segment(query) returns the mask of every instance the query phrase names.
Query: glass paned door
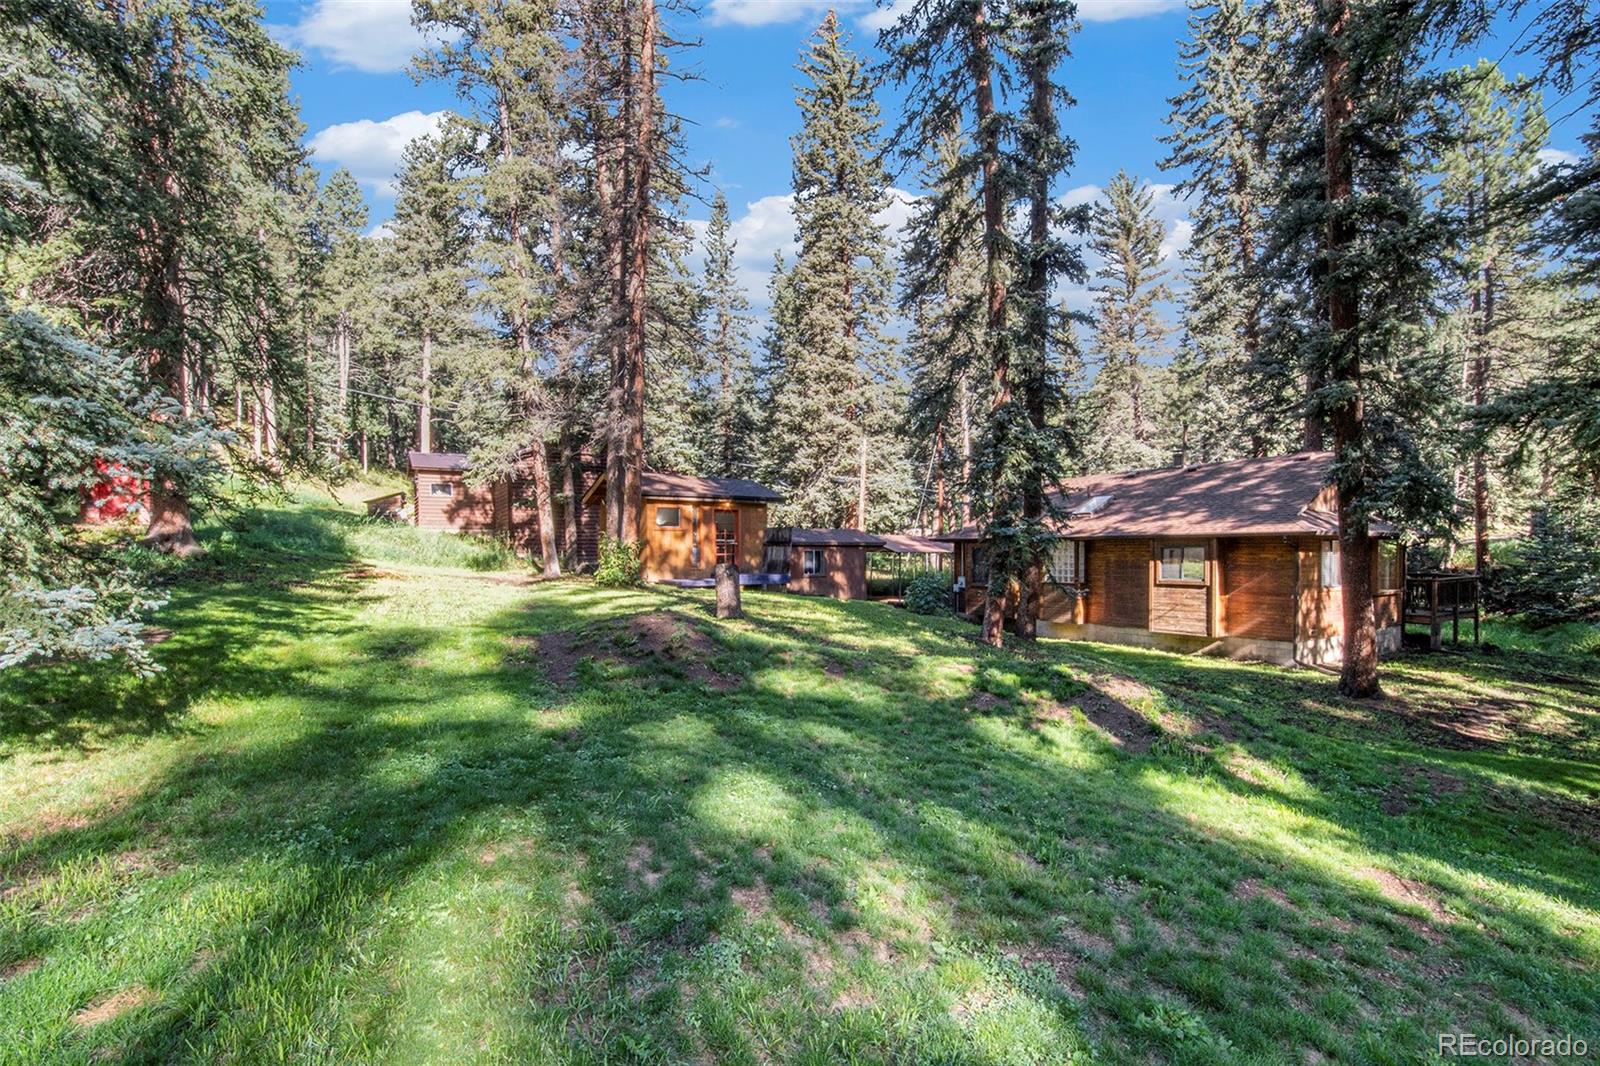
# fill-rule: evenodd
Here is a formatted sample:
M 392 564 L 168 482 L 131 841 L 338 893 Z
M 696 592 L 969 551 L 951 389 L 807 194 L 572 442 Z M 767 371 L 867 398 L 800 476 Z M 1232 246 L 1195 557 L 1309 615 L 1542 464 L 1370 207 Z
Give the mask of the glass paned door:
M 714 517 L 715 541 L 715 560 L 717 564 L 727 564 L 738 565 L 738 511 L 726 511 L 718 510 Z

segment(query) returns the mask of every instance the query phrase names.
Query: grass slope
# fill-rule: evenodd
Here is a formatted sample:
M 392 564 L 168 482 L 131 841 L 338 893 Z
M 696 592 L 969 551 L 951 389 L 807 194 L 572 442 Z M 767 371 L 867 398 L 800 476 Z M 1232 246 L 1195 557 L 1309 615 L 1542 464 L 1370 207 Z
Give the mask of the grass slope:
M 582 581 L 536 584 L 492 547 L 374 526 L 306 499 L 210 537 L 212 555 L 177 575 L 159 677 L 141 682 L 108 669 L 54 668 L 0 679 L 0 1055 L 5 1061 L 672 1062 L 1427 1062 L 1440 1030 L 1539 1036 L 1573 1032 L 1600 1045 L 1599 678 L 1592 656 L 1511 653 L 1407 658 L 1389 667 L 1383 703 L 1340 701 L 1320 674 L 1051 641 L 1031 655 L 998 654 L 972 644 L 967 626 L 875 605 L 747 593 L 747 620 L 714 622 L 705 593 L 601 591 Z

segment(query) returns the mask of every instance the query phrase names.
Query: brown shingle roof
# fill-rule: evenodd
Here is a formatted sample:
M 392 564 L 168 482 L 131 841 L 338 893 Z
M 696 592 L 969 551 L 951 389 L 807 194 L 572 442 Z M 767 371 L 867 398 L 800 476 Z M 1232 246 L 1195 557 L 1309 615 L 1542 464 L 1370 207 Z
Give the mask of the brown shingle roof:
M 704 477 L 647 470 L 642 473 L 641 482 L 643 495 L 647 497 L 702 499 L 730 499 L 747 501 L 782 502 L 783 498 L 778 492 L 749 479 Z
M 467 455 L 460 453 L 447 453 L 407 451 L 408 467 L 413 470 L 464 472 L 468 467 Z
M 789 544 L 806 547 L 840 546 L 872 548 L 882 547 L 884 539 L 858 530 L 787 527 L 775 527 L 767 530 L 766 539 L 767 544 Z
M 1256 459 L 1245 459 L 1180 467 L 1090 475 L 1066 480 L 1052 501 L 1064 515 L 1059 530 L 1069 537 L 1221 536 L 1289 534 L 1331 535 L 1337 531 L 1336 514 L 1314 506 L 1332 478 L 1332 453 L 1319 451 Z M 981 532 L 970 527 L 945 536 L 947 540 L 981 540 Z M 1373 533 L 1384 534 L 1395 531 L 1388 523 L 1373 521 Z
M 905 534 L 886 534 L 881 537 L 885 549 L 894 552 L 908 554 L 948 553 L 952 550 L 948 542 L 927 537 Z

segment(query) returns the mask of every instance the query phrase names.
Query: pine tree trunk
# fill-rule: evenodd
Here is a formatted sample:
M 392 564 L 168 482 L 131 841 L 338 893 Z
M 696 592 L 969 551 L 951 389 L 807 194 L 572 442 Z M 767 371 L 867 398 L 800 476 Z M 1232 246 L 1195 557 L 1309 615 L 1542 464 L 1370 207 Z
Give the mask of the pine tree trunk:
M 936 534 L 943 534 L 946 530 L 946 510 L 947 506 L 945 476 L 943 459 L 944 439 L 944 424 L 942 420 L 936 423 L 933 447 L 933 467 L 935 483 L 934 526 Z
M 432 330 L 424 327 L 422 339 L 421 360 L 421 394 L 418 417 L 418 451 L 425 452 L 432 452 L 432 394 L 431 390 L 432 352 Z
M 973 518 L 971 503 L 972 455 L 972 430 L 969 392 L 964 371 L 958 382 L 959 398 L 959 423 L 961 458 L 961 495 L 959 511 L 960 527 L 965 528 L 972 524 Z
M 194 536 L 190 508 L 186 497 L 169 479 L 163 479 L 150 490 L 150 522 L 142 543 L 148 547 L 182 557 L 187 557 L 202 553 L 203 549 Z
M 560 561 L 548 458 L 544 443 L 541 438 L 534 443 L 534 453 L 530 459 L 534 482 L 543 576 L 547 578 L 560 577 L 562 573 Z
M 1353 191 L 1353 161 L 1346 138 L 1353 111 L 1349 61 L 1344 51 L 1349 19 L 1348 0 L 1321 0 L 1327 41 L 1324 52 L 1324 164 L 1325 198 L 1330 215 L 1327 230 L 1327 307 L 1331 352 L 1330 383 L 1339 385 L 1345 397 L 1330 413 L 1336 459 L 1341 467 L 1336 486 L 1341 554 L 1341 594 L 1343 609 L 1343 659 L 1339 690 L 1346 696 L 1365 698 L 1380 695 L 1373 582 L 1373 545 L 1363 504 L 1366 495 L 1363 375 L 1360 354 L 1353 335 L 1358 323 L 1358 302 L 1342 258 L 1356 236 L 1345 213 Z
M 579 529 L 579 512 L 582 506 L 579 496 L 579 486 L 581 482 L 578 471 L 578 458 L 572 440 L 570 431 L 563 430 L 560 443 L 560 459 L 563 484 L 563 492 L 566 502 L 565 512 L 564 549 L 574 559 L 578 551 Z
M 990 409 L 997 417 L 1011 401 L 1008 355 L 1004 340 L 1006 286 L 1001 259 L 1004 221 L 1002 191 L 999 184 L 1000 142 L 996 123 L 992 65 L 985 4 L 980 2 L 974 13 L 969 71 L 973 80 L 977 139 L 981 155 L 982 203 L 986 261 L 985 288 L 987 315 L 986 345 L 993 354 L 992 369 L 994 395 Z M 996 647 L 1003 646 L 1007 586 L 1012 576 L 992 561 L 982 624 L 982 641 Z M 1003 471 L 990 475 L 995 483 L 1004 483 Z
M 868 436 L 863 428 L 860 444 L 858 476 L 858 497 L 856 511 L 856 528 L 862 531 L 867 530 L 867 517 L 869 496 L 868 477 Z
M 1495 319 L 1494 263 L 1489 259 L 1482 267 L 1480 286 L 1481 298 L 1481 314 L 1477 320 L 1477 336 L 1472 371 L 1472 403 L 1480 412 L 1488 402 L 1492 354 L 1490 349 Z M 1491 562 L 1489 542 L 1489 492 L 1485 444 L 1480 443 L 1474 450 L 1472 476 L 1474 527 L 1474 569 L 1480 575 L 1487 574 Z M 1478 293 L 1473 298 L 1478 303 Z
M 263 457 L 263 426 L 262 403 L 259 397 L 253 397 L 251 403 L 252 457 L 256 460 L 260 461 Z
M 1048 173 L 1039 165 L 1032 172 L 1028 192 L 1030 257 L 1026 279 L 1027 311 L 1025 346 L 1026 366 L 1020 387 L 1030 435 L 1038 436 L 1045 431 L 1049 330 L 1049 268 L 1045 256 L 1050 238 L 1052 203 Z M 1044 583 L 1044 562 L 1042 543 L 1035 534 L 1042 533 L 1046 508 L 1044 478 L 1036 460 L 1031 459 L 1023 477 L 1022 512 L 1024 524 L 1031 536 L 1020 582 L 1016 628 L 1019 638 L 1035 640 Z M 1034 17 L 1030 35 L 1028 112 L 1033 136 L 1041 137 L 1055 126 L 1049 68 L 1043 58 L 1047 53 L 1049 28 L 1045 20 Z
M 359 440 L 360 458 L 363 474 L 367 473 L 369 469 L 369 448 L 368 435 L 366 429 L 361 429 L 359 436 Z
M 623 278 L 624 335 L 619 380 L 620 406 L 614 442 L 621 453 L 621 480 L 617 524 L 622 538 L 631 541 L 641 536 L 648 299 L 649 249 L 657 102 L 655 84 L 656 11 L 653 0 L 641 0 L 637 9 L 638 52 L 624 74 L 624 127 Z

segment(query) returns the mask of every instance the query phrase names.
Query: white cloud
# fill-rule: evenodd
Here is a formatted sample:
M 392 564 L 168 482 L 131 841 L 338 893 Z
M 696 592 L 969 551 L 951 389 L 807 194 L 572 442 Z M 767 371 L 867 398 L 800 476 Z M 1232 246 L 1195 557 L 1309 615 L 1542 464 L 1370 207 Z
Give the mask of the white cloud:
M 714 120 L 713 125 L 719 129 L 734 129 L 740 127 L 742 124 L 740 120 L 729 116 L 721 116 Z
M 729 24 L 749 27 L 769 25 L 814 17 L 818 18 L 835 5 L 824 0 L 710 0 L 709 19 L 715 24 Z
M 745 203 L 743 212 L 730 220 L 729 236 L 735 243 L 735 271 L 741 286 L 754 307 L 764 310 L 767 306 L 774 254 L 781 252 L 787 265 L 792 265 L 798 251 L 792 193 L 767 196 Z M 916 197 L 906 191 L 891 187 L 889 205 L 874 217 L 884 227 L 891 242 L 898 244 L 911 217 Z M 706 224 L 703 220 L 691 220 L 698 246 L 703 240 Z
M 1564 150 L 1552 148 L 1545 148 L 1537 151 L 1537 157 L 1540 163 L 1546 166 L 1573 165 L 1578 163 L 1581 157 L 1576 153 Z
M 391 219 L 372 226 L 365 234 L 366 237 L 372 239 L 387 239 L 394 237 L 394 232 Z
M 278 28 L 279 36 L 294 47 L 323 54 L 337 66 L 371 73 L 384 73 L 402 70 L 425 41 L 425 37 L 412 26 L 410 0 L 317 0 L 296 24 Z
M 895 24 L 901 16 L 915 4 L 917 0 L 891 0 L 887 7 L 875 7 L 860 19 L 860 25 L 866 30 L 881 31 Z
M 1171 224 L 1160 246 L 1160 255 L 1163 263 L 1182 254 L 1187 248 L 1194 235 L 1194 225 L 1186 218 L 1179 218 Z
M 1151 16 L 1183 8 L 1185 0 L 1078 0 L 1078 17 L 1085 22 L 1106 22 Z
M 393 196 L 395 179 L 405 147 L 415 138 L 435 132 L 450 112 L 443 110 L 428 113 L 413 110 L 379 121 L 365 119 L 332 125 L 318 132 L 309 140 L 309 148 L 321 161 L 347 167 L 358 181 L 384 196 Z

